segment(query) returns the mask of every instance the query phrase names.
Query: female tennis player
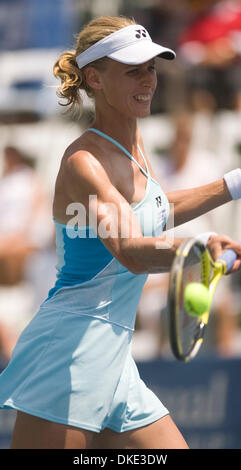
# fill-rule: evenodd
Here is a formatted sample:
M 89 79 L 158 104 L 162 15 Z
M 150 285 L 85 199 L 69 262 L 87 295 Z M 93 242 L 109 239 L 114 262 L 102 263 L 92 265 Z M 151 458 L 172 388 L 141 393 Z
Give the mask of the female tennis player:
M 60 94 L 70 106 L 81 105 L 79 92 L 83 89 L 94 97 L 96 113 L 93 125 L 68 147 L 62 159 L 56 182 L 53 210 L 53 215 L 56 226 L 56 242 L 58 258 L 56 283 L 36 315 L 21 335 L 15 348 L 10 363 L 0 377 L 0 407 L 18 409 L 11 448 L 95 448 L 150 448 L 188 448 L 187 444 L 171 418 L 167 409 L 141 379 L 131 353 L 131 344 L 137 307 L 148 273 L 168 271 L 181 239 L 169 244 L 163 234 L 169 213 L 169 202 L 174 203 L 176 224 L 183 223 L 233 199 L 230 191 L 240 192 L 240 174 L 220 180 L 206 186 L 165 195 L 155 178 L 145 153 L 141 136 L 138 130 L 137 119 L 149 116 L 151 102 L 156 86 L 155 60 L 174 59 L 174 52 L 153 42 L 145 28 L 131 20 L 123 18 L 102 17 L 90 22 L 79 34 L 75 50 L 63 53 L 54 67 L 54 74 L 61 79 Z M 226 248 L 231 247 L 239 254 L 234 270 L 240 269 L 241 245 L 224 236 L 210 235 L 202 235 L 216 258 Z

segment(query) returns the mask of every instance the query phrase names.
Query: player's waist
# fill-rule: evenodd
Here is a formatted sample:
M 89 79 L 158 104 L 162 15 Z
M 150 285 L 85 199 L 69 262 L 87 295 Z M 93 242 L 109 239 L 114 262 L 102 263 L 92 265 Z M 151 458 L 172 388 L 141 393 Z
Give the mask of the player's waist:
M 146 280 L 147 275 L 135 275 L 127 270 L 123 270 L 118 273 L 114 273 L 117 264 L 113 261 L 107 268 L 102 276 L 97 276 L 89 281 L 81 284 L 69 285 L 58 288 L 57 283 L 53 289 L 49 292 L 49 296 L 44 302 L 41 307 L 46 308 L 73 313 L 73 314 L 86 315 L 101 318 L 130 329 L 134 329 L 136 312 L 140 299 L 143 287 Z

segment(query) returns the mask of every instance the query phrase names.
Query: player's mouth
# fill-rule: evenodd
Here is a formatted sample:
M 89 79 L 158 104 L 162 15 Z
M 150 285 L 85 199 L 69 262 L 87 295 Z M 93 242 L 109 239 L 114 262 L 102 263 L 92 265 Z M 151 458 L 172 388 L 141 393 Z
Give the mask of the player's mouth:
M 142 103 L 148 103 L 150 102 L 152 97 L 151 96 L 150 94 L 137 94 L 139 95 L 135 95 L 134 98 L 137 102 Z

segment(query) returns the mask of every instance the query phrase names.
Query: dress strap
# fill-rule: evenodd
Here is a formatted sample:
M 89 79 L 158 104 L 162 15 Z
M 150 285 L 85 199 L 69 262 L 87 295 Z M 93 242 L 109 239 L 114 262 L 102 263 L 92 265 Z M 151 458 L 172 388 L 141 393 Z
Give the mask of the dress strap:
M 129 158 L 135 162 L 145 176 L 148 178 L 149 174 L 149 171 L 146 160 L 143 153 L 140 148 L 138 144 L 137 146 L 139 151 L 144 161 L 145 167 L 146 167 L 146 171 L 145 171 L 132 155 L 117 141 L 111 137 L 101 131 L 98 130 L 94 128 L 90 128 L 85 131 L 86 132 L 91 131 L 105 138 L 111 142 L 115 145 L 126 154 Z
M 150 174 L 149 168 L 148 167 L 144 154 L 141 149 L 138 143 L 137 145 L 138 149 L 142 157 L 146 168 L 146 173 L 148 177 Z

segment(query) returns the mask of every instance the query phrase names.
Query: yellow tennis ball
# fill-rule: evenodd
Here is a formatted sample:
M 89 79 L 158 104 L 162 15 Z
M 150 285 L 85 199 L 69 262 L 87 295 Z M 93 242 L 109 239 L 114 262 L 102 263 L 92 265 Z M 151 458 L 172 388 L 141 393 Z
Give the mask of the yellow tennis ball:
M 192 316 L 198 316 L 203 314 L 209 309 L 210 297 L 209 291 L 207 287 L 201 283 L 193 282 L 186 285 L 184 292 L 184 306 L 188 314 Z

